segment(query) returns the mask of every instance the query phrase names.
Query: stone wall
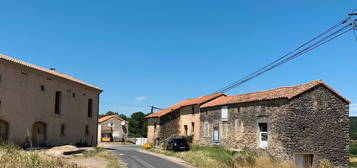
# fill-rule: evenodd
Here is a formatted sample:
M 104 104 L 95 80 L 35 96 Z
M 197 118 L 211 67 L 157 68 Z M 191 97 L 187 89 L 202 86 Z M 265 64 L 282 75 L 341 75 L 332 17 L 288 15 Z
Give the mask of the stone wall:
M 259 146 L 259 123 L 267 123 L 269 131 L 268 148 L 280 148 L 281 146 L 275 139 L 279 137 L 276 135 L 276 131 L 280 125 L 276 121 L 286 112 L 287 100 L 276 100 L 272 101 L 265 101 L 241 104 L 229 105 L 228 108 L 228 121 L 222 121 L 221 116 L 221 107 L 210 108 L 206 109 L 201 109 L 200 143 L 203 145 L 221 145 L 229 148 L 240 149 L 257 149 Z M 219 131 L 219 143 L 213 143 L 213 128 L 217 127 Z
M 193 105 L 189 106 L 183 107 L 180 109 L 180 124 L 179 122 L 180 127 L 180 131 L 178 135 L 181 136 L 186 136 L 185 133 L 185 125 L 186 125 L 188 129 L 187 132 L 187 136 L 193 136 L 193 143 L 197 143 L 199 142 L 200 124 L 199 105 Z
M 151 144 L 153 144 L 158 137 L 159 139 L 160 131 L 160 118 L 154 117 L 152 118 L 148 118 L 148 123 L 147 138 L 147 142 Z
M 100 122 L 101 128 L 101 130 L 112 130 L 113 139 L 114 138 L 121 138 L 126 139 L 128 136 L 128 124 L 126 121 L 124 127 L 122 124 L 123 121 L 118 119 L 114 117 L 112 118 L 107 120 L 101 123 Z M 114 125 L 113 127 L 109 127 L 109 123 L 115 124 Z
M 179 134 L 180 132 L 179 133 L 180 124 L 179 126 L 180 114 L 180 110 L 175 110 L 175 111 L 168 114 L 164 116 L 160 117 L 160 131 L 159 135 L 160 141 L 164 141 L 171 137 Z
M 290 115 L 286 118 L 287 122 L 287 126 L 289 125 L 288 133 L 289 139 L 285 139 L 283 143 L 287 149 L 289 157 L 299 153 L 309 153 L 314 154 L 314 164 L 316 165 L 320 159 L 324 158 L 332 161 L 335 166 L 348 167 L 348 156 L 349 134 L 348 118 L 349 114 L 349 106 L 348 104 L 325 87 L 320 85 L 313 89 L 297 97 L 291 101 L 290 109 L 291 111 Z
M 268 144 L 267 151 L 275 157 L 281 160 L 294 160 L 295 154 L 314 154 L 313 164 L 317 166 L 319 159 L 326 158 L 333 162 L 335 166 L 348 167 L 348 144 L 349 140 L 348 127 L 348 104 L 334 94 L 324 86 L 320 85 L 312 89 L 291 100 L 283 99 L 228 105 L 228 121 L 221 121 L 221 107 L 216 107 L 201 109 L 200 117 L 201 121 L 200 128 L 200 144 L 205 145 L 221 145 L 228 148 L 245 149 L 259 149 L 259 129 L 258 124 L 261 122 L 266 122 L 268 126 Z M 213 128 L 218 127 L 220 140 L 217 144 L 213 142 Z

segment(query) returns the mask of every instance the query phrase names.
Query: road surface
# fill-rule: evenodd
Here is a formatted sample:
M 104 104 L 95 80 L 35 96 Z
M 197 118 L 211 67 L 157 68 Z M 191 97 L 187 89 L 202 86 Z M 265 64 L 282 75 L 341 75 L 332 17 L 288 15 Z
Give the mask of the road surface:
M 175 163 L 166 159 L 145 153 L 139 151 L 141 147 L 139 146 L 109 146 L 108 149 L 113 150 L 114 153 L 118 155 L 121 160 L 126 164 L 128 168 L 186 168 L 185 166 Z

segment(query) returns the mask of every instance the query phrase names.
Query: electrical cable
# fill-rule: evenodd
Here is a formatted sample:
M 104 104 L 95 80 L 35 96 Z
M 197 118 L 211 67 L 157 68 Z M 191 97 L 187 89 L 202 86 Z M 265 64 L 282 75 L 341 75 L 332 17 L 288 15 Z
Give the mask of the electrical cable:
M 333 36 L 342 31 L 348 27 L 352 25 L 353 24 L 349 24 L 338 30 L 330 34 L 323 38 L 306 48 L 302 50 L 287 58 L 286 57 L 297 51 L 303 47 L 318 39 L 327 33 L 335 29 L 341 25 L 344 24 L 351 19 L 352 15 L 348 15 L 350 16 L 346 18 L 336 24 L 307 42 L 306 42 L 297 48 L 291 51 L 267 65 L 263 67 L 241 79 L 221 89 L 214 93 L 224 92 L 228 91 L 262 74 L 280 65 L 304 54 L 332 40 L 354 29 L 352 28 L 334 37 L 331 36 Z M 324 40 L 328 40 L 326 41 L 324 43 Z M 328 38 L 332 37 L 331 39 Z

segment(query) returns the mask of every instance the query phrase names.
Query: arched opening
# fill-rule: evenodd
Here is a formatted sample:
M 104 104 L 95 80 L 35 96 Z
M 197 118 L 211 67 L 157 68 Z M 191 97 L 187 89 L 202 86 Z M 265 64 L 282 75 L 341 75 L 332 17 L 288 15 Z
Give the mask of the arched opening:
M 9 127 L 8 123 L 6 121 L 0 120 L 0 143 L 7 142 L 8 139 Z
M 46 140 L 46 124 L 44 122 L 38 121 L 33 124 L 33 135 L 32 133 L 33 137 L 32 138 L 33 146 L 43 146 L 45 144 Z

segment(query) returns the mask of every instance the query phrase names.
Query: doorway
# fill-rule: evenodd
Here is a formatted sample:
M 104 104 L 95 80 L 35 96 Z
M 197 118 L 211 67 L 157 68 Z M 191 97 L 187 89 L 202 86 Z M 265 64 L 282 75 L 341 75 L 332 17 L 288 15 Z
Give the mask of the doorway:
M 33 138 L 32 136 L 33 146 L 39 147 L 37 146 L 43 146 L 45 144 L 46 140 L 46 124 L 43 122 L 40 121 L 33 124 Z
M 5 142 L 8 140 L 8 123 L 2 120 L 0 120 L 0 143 Z
M 296 154 L 295 157 L 295 162 L 296 168 L 311 168 L 313 164 L 313 156 L 315 155 L 311 154 Z

